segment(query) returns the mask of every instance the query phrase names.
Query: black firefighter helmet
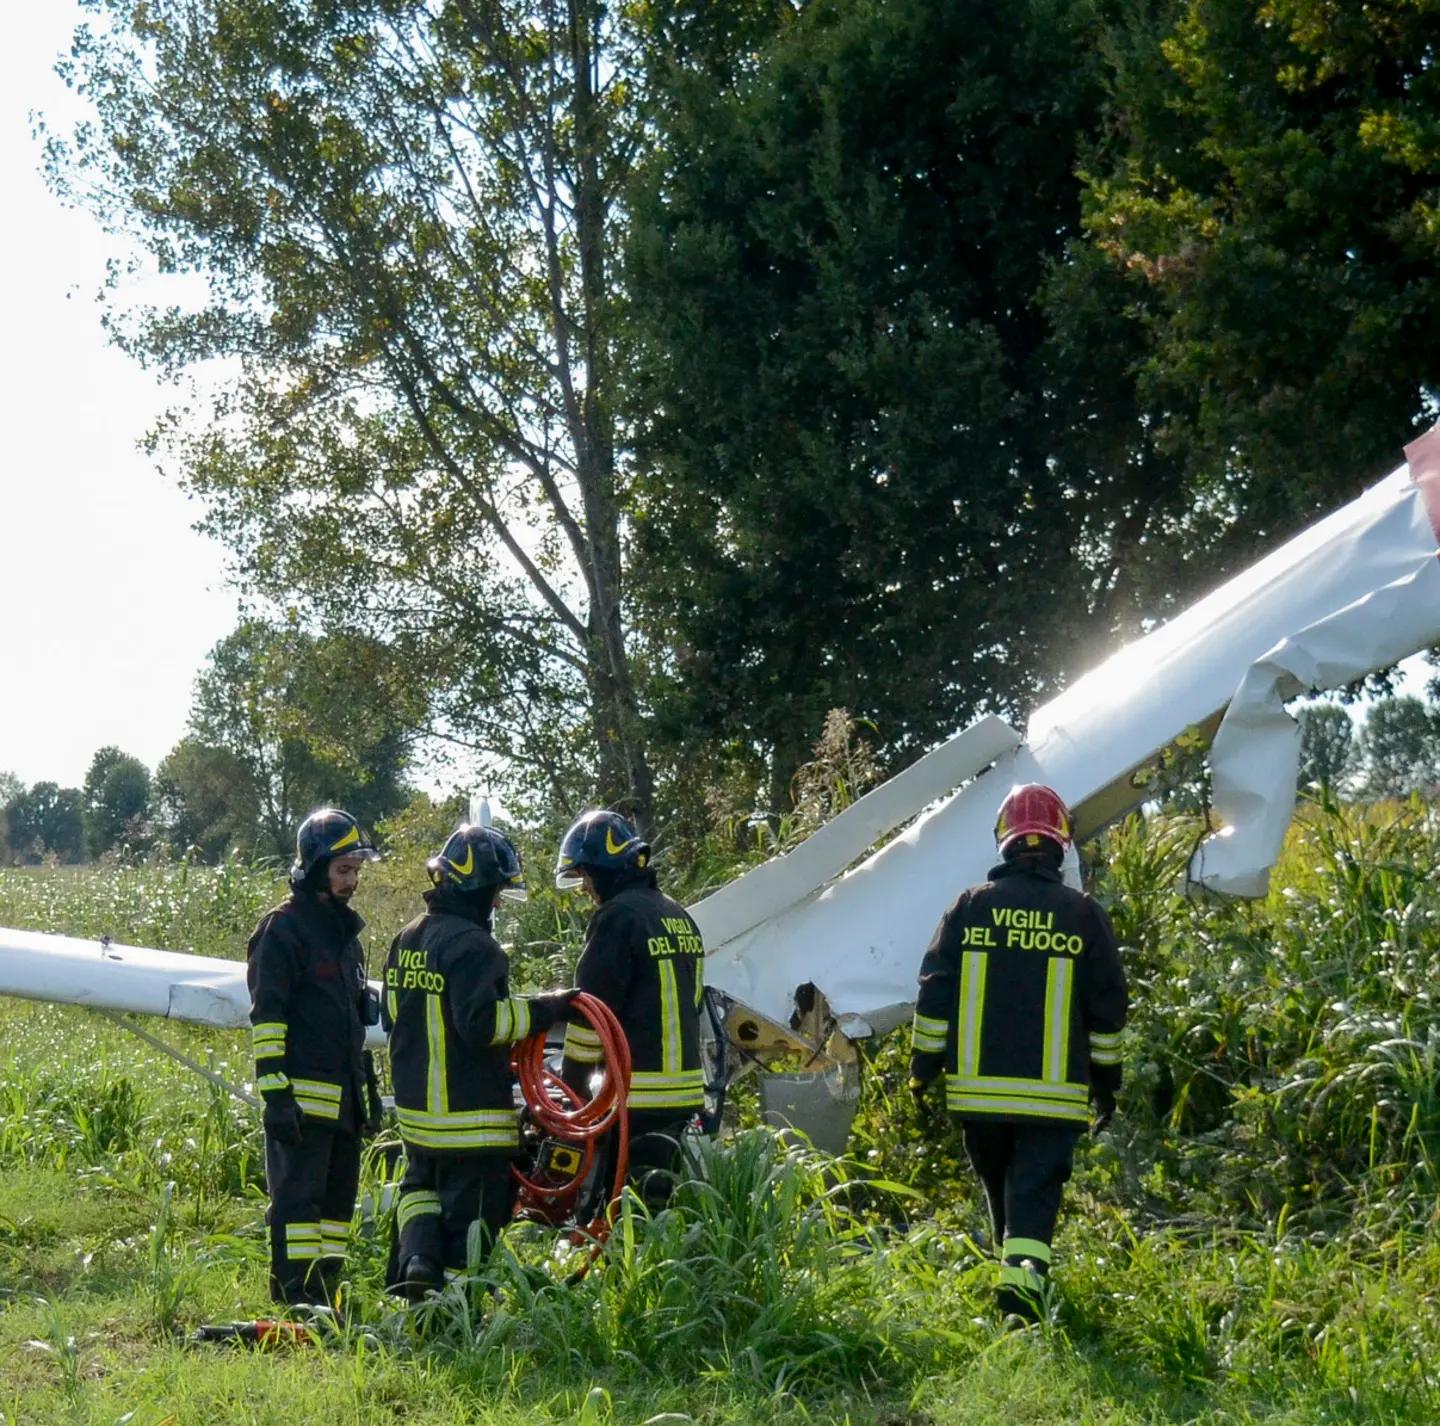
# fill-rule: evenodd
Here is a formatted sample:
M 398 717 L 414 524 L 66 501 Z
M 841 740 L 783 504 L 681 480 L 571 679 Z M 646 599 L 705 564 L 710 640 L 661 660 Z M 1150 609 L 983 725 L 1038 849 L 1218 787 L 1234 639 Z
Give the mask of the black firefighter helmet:
M 367 861 L 379 859 L 380 853 L 364 836 L 356 819 L 347 812 L 340 809 L 323 807 L 309 814 L 298 829 L 296 841 L 296 854 L 290 873 L 292 881 L 302 881 L 318 863 L 342 856 L 353 855 Z
M 560 846 L 556 868 L 556 886 L 562 888 L 574 887 L 580 882 L 582 869 L 589 868 L 618 873 L 647 867 L 650 857 L 650 847 L 618 813 L 602 809 L 593 809 L 582 813 L 566 832 Z
M 507 837 L 494 828 L 466 823 L 459 826 L 453 831 L 442 849 L 427 861 L 426 868 L 434 885 L 466 892 L 476 892 L 492 886 L 499 886 L 503 896 L 523 899 L 522 864 L 518 853 Z

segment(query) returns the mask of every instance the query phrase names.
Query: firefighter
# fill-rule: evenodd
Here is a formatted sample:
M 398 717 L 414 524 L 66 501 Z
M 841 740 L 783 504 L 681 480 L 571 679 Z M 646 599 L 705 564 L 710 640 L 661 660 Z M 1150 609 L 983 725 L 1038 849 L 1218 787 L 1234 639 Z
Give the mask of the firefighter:
M 270 1288 L 277 1303 L 325 1303 L 345 1253 L 359 1177 L 361 1134 L 379 1118 L 378 1094 L 364 1052 L 365 1026 L 379 1015 L 366 981 L 364 957 L 358 937 L 364 923 L 350 907 L 362 864 L 379 856 L 349 812 L 324 807 L 308 815 L 298 832 L 290 896 L 261 920 L 249 943 L 247 968 L 257 1087 L 262 1095 L 270 1245 Z
M 509 1168 L 519 1144 L 510 1046 L 563 1020 L 576 993 L 572 989 L 525 998 L 510 995 L 508 958 L 491 932 L 497 898 L 523 896 L 520 858 L 507 838 L 494 828 L 462 823 L 426 865 L 433 887 L 424 896 L 428 909 L 398 933 L 385 963 L 382 1021 L 388 1033 L 396 1111 L 407 1160 L 399 1195 L 392 1285 L 414 1300 L 443 1284 L 445 1273 L 467 1269 L 470 1226 L 478 1224 L 481 1261 L 511 1216 L 514 1192 Z
M 1061 861 L 1073 835 L 1063 799 L 1047 786 L 1028 784 L 1014 787 L 1000 805 L 995 834 L 1001 860 L 984 884 L 965 890 L 943 917 L 921 965 L 913 1031 L 910 1088 L 924 1119 L 926 1087 L 944 1071 L 948 1109 L 962 1130 L 966 1151 L 985 1191 L 1001 1266 L 997 1304 L 1002 1313 L 1030 1321 L 1039 1319 L 1063 1186 L 1070 1176 L 1074 1150 L 1095 1106 L 1097 1131 L 1112 1117 L 1121 1080 L 1120 1036 L 1127 1014 L 1127 986 L 1113 930 L 1099 902 L 1062 884 Z
M 703 943 L 696 923 L 678 903 L 661 892 L 650 864 L 650 849 L 624 818 L 609 810 L 590 810 L 581 815 L 564 835 L 557 860 L 556 886 L 582 889 L 596 905 L 576 971 L 577 987 L 605 1002 L 619 1020 L 632 1054 L 632 1081 L 627 1103 L 629 1123 L 629 1175 L 654 1206 L 666 1200 L 681 1134 L 703 1110 L 705 1082 L 699 1047 L 700 1016 L 703 1000 Z M 582 1093 L 602 1054 L 598 1037 L 588 1026 L 571 1023 L 567 1030 L 562 1078 Z

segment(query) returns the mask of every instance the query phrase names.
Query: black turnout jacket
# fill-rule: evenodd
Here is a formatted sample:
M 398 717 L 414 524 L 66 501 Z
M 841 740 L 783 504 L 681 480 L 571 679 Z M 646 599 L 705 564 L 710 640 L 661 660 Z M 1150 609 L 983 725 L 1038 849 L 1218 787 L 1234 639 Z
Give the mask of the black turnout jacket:
M 364 957 L 358 937 L 365 923 L 352 909 L 297 887 L 288 899 L 263 917 L 249 941 L 247 971 L 257 1087 L 266 1099 L 291 1092 L 305 1116 L 354 1133 L 366 1114 L 363 1010 L 366 988 Z
M 615 1013 L 628 1040 L 633 1062 L 632 1082 L 627 1104 L 631 1111 L 661 1111 L 675 1119 L 704 1107 L 704 1072 L 699 1050 L 699 1028 L 703 994 L 703 944 L 697 925 L 681 905 L 659 890 L 652 872 L 634 872 L 593 915 L 576 971 L 576 986 L 603 1001 Z M 563 1077 L 572 1085 L 583 1083 L 603 1054 L 597 1036 L 587 1025 L 572 1023 L 567 1029 Z
M 513 1043 L 548 1029 L 553 1014 L 534 1002 L 509 995 L 508 958 L 491 931 L 488 912 L 477 912 L 471 899 L 441 887 L 424 894 L 428 910 L 404 927 L 392 944 L 385 964 L 381 1020 L 388 1034 L 391 1069 L 401 1133 L 408 1146 L 431 1153 L 513 1152 L 519 1144 L 510 1051 Z
M 948 1108 L 959 1117 L 1023 1123 L 1036 1120 L 1087 1123 L 1090 1085 L 1117 1090 L 1121 1079 L 1120 1035 L 1129 1008 L 1126 980 L 1110 919 L 1096 900 L 1064 885 L 1058 871 L 1030 860 L 1003 863 L 991 870 L 989 882 L 963 892 L 942 919 L 921 966 L 913 1028 L 912 1079 L 927 1083 L 945 1071 Z

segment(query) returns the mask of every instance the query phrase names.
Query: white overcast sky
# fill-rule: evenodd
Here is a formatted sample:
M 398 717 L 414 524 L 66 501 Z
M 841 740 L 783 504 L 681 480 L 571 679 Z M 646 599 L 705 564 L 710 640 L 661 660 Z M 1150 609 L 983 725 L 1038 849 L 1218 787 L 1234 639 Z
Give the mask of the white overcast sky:
M 57 128 L 77 104 L 51 69 L 81 14 L 71 0 L 8 6 L 0 58 L 0 251 L 5 319 L 0 345 L 0 766 L 29 783 L 45 779 L 78 786 L 96 748 L 113 742 L 153 767 L 183 734 L 193 680 L 206 652 L 236 622 L 237 597 L 224 586 L 224 551 L 191 529 L 199 510 L 138 451 L 135 444 L 169 399 L 149 375 L 105 342 L 95 298 L 116 245 L 86 213 L 64 210 L 39 177 L 39 145 L 31 138 L 31 111 L 43 113 Z

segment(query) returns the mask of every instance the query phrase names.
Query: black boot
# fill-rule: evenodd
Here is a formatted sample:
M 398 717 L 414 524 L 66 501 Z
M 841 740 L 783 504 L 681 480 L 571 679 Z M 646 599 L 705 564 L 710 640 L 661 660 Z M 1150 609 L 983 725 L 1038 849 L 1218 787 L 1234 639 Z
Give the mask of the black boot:
M 403 1269 L 400 1292 L 412 1302 L 420 1302 L 429 1291 L 439 1291 L 444 1285 L 444 1268 L 438 1261 L 423 1254 L 414 1254 L 407 1259 Z

